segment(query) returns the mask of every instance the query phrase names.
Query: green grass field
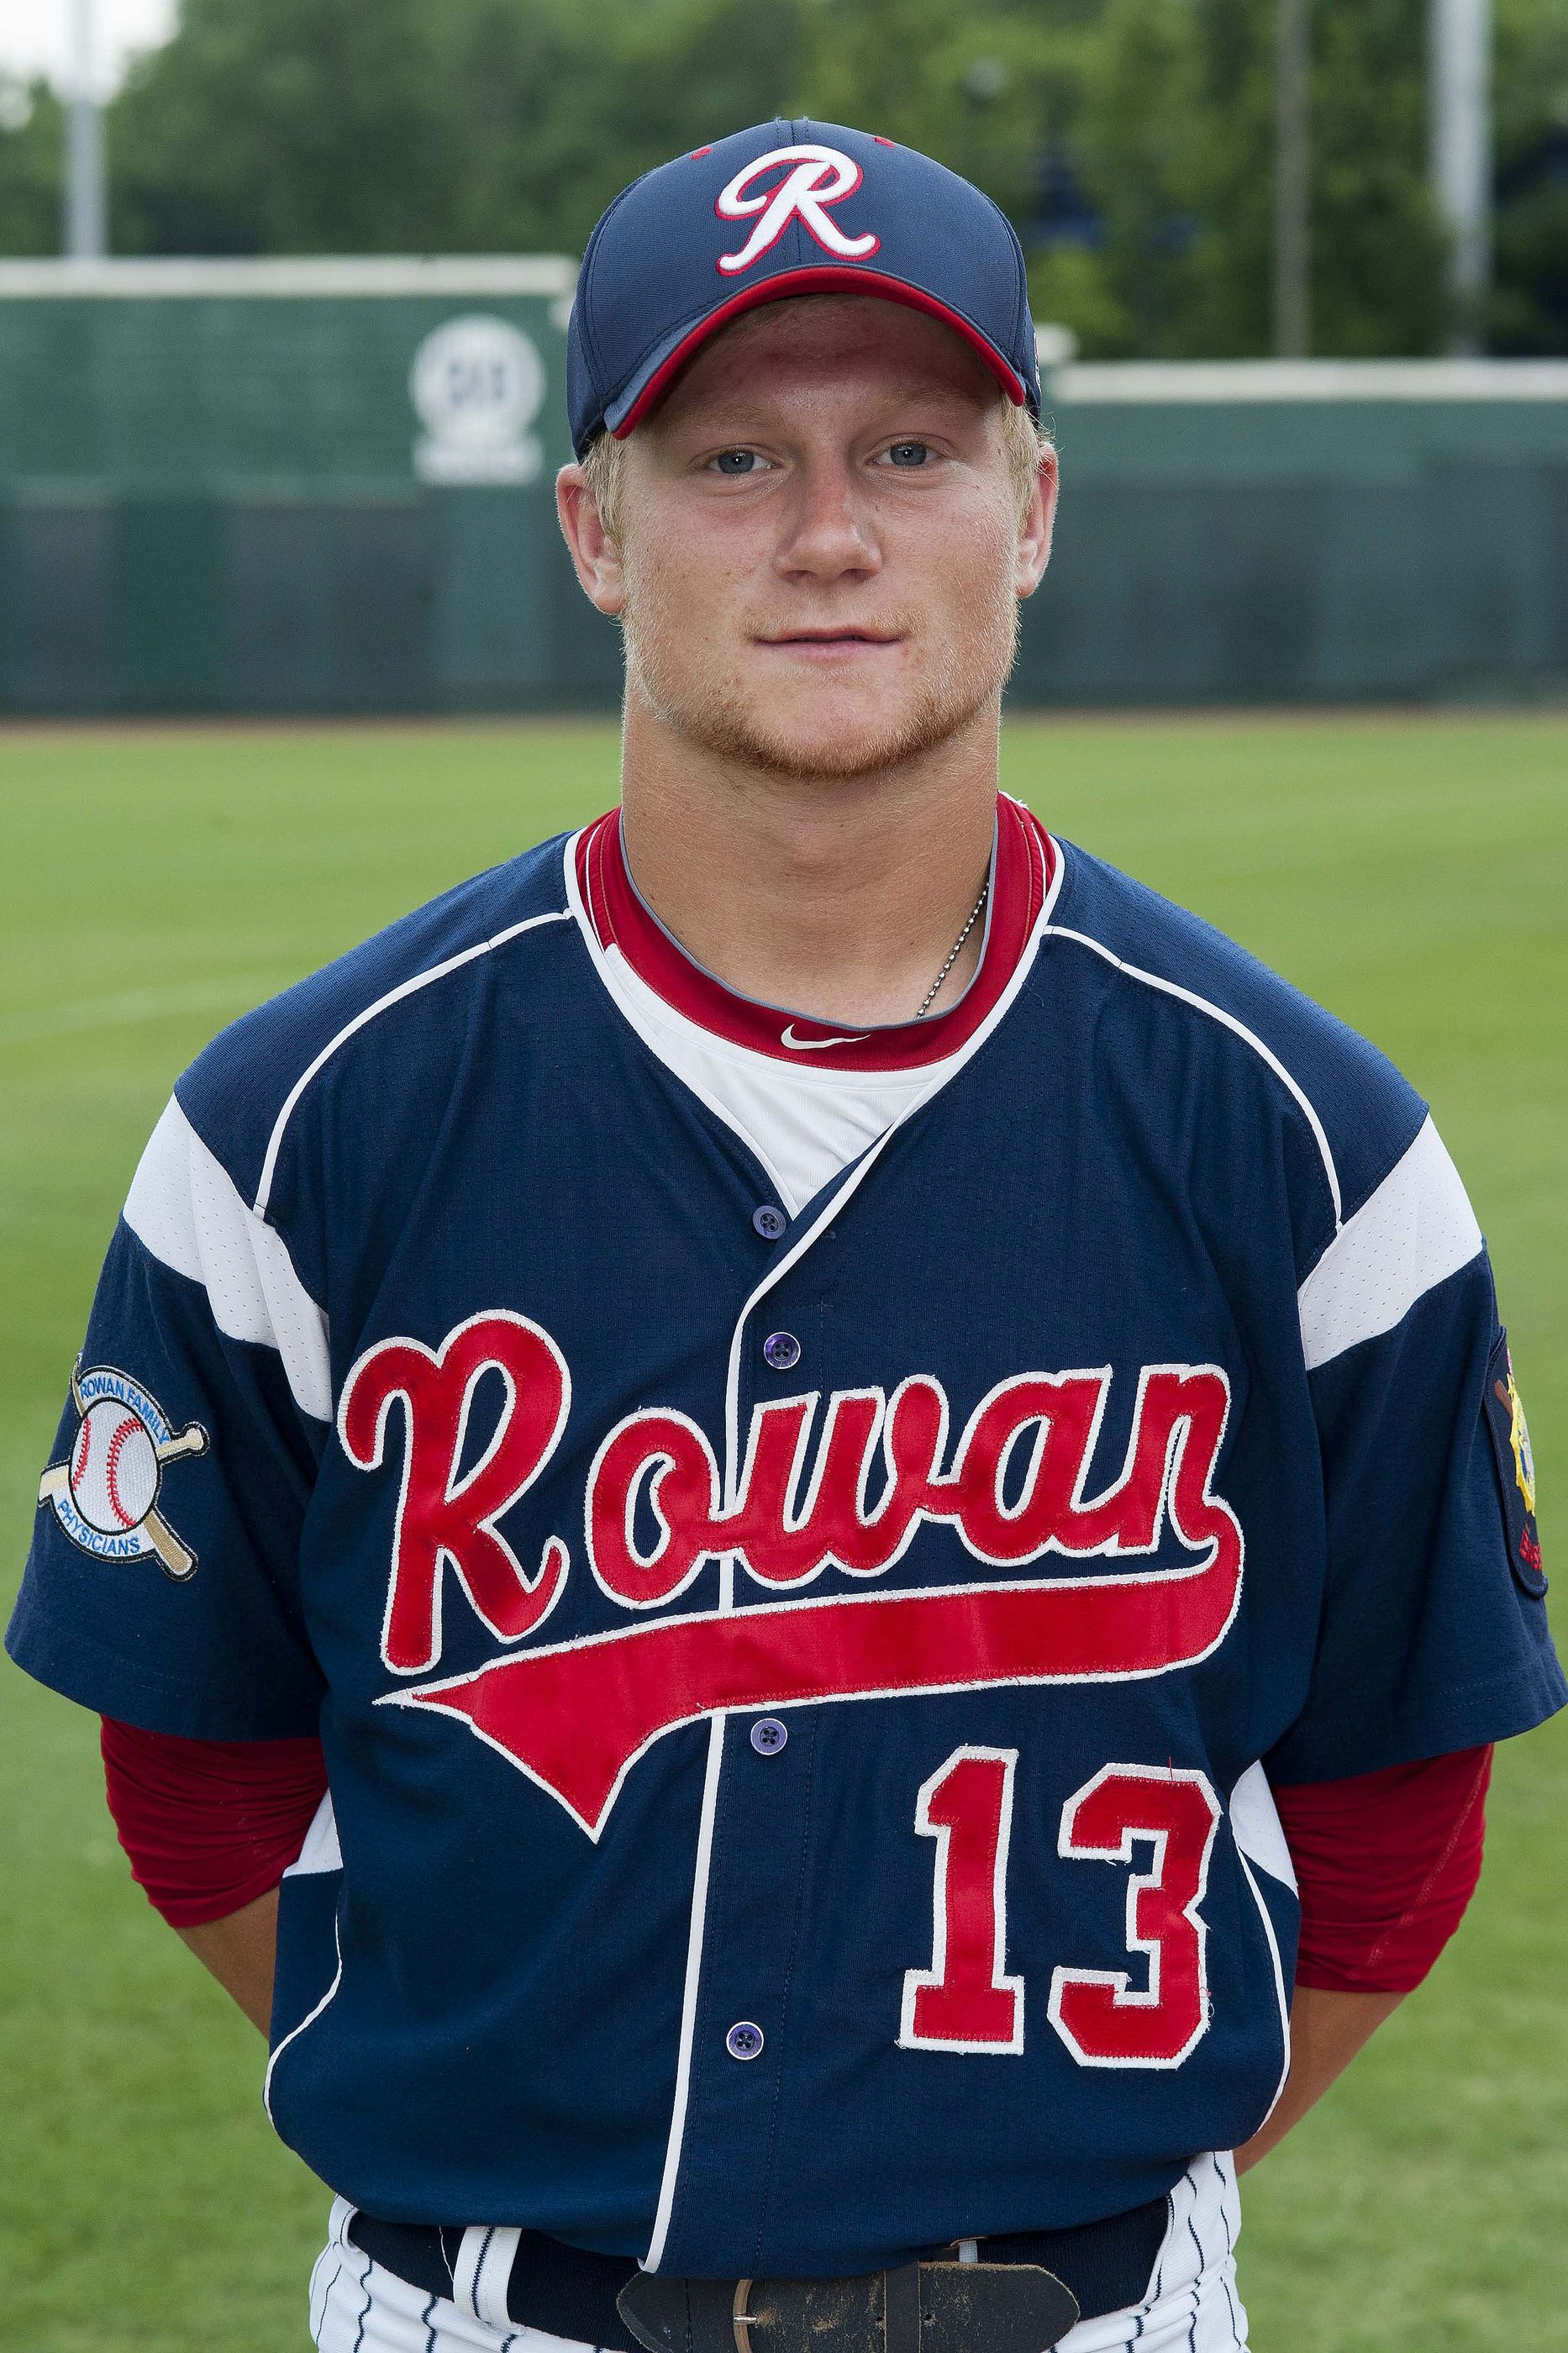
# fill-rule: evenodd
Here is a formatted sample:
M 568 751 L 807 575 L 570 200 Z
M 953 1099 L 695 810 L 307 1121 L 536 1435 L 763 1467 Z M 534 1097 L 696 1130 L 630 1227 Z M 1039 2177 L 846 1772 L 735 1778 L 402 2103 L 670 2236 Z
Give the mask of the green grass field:
M 448 883 L 614 798 L 616 743 L 603 726 L 0 732 L 0 1525 L 16 1566 L 100 1258 L 142 1142 L 182 1066 L 224 1020 Z M 1005 742 L 1005 778 L 1058 828 L 1213 918 L 1384 1046 L 1430 1099 L 1488 1229 L 1535 1439 L 1549 1566 L 1568 1543 L 1568 717 L 1016 722 Z M 0 2348 L 22 2353 L 303 2353 L 305 2280 L 325 2221 L 326 2193 L 271 2137 L 259 2105 L 260 2044 L 132 1887 L 101 1802 L 94 1721 L 5 1667 L 0 1674 Z M 1536 2353 L 1564 2342 L 1568 2194 L 1568 1725 L 1560 1722 L 1500 1758 L 1488 1868 L 1472 1915 L 1438 1969 L 1292 2141 L 1250 2179 L 1240 2268 L 1258 2353 Z

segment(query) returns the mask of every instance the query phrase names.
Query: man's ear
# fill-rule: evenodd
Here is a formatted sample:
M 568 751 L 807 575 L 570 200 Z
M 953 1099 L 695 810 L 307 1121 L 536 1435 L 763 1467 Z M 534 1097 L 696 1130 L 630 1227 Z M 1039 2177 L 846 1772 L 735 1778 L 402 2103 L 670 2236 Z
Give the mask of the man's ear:
M 1021 599 L 1031 596 L 1038 586 L 1049 558 L 1058 491 L 1058 465 L 1055 448 L 1047 444 L 1041 448 L 1031 496 L 1020 526 L 1015 591 Z
M 619 617 L 625 605 L 625 585 L 618 545 L 606 533 L 584 468 L 574 462 L 559 470 L 555 488 L 558 518 L 581 586 L 597 610 L 612 617 Z

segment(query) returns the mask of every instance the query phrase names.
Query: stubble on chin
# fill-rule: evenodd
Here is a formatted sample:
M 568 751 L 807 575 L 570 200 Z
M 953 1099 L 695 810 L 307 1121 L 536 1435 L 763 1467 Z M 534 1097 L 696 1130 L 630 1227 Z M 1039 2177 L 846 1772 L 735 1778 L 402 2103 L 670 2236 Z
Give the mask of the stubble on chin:
M 844 725 L 792 732 L 785 717 L 761 707 L 742 681 L 715 665 L 693 665 L 689 650 L 678 649 L 678 620 L 667 603 L 638 594 L 630 579 L 622 619 L 628 691 L 637 693 L 666 730 L 726 763 L 791 781 L 849 782 L 890 770 L 937 750 L 995 700 L 1014 664 L 1021 613 L 1009 586 L 980 643 L 970 638 L 962 652 L 944 650 L 928 665 L 916 691 L 879 726 L 851 723 L 855 706 L 847 700 Z

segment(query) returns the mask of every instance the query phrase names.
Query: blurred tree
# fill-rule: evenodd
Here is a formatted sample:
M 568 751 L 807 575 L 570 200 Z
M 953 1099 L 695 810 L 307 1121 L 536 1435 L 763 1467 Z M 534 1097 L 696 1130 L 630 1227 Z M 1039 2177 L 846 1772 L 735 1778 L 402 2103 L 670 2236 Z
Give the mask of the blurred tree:
M 608 0 L 591 15 L 562 0 L 383 0 L 374 12 L 354 0 L 187 0 L 176 39 L 137 67 L 115 106 L 115 246 L 123 251 L 580 248 L 603 204 L 636 172 L 746 122 L 787 109 L 889 124 L 889 133 L 933 148 L 1016 208 L 1026 204 L 1037 151 L 1042 91 L 1103 0 L 1059 0 L 1046 18 L 1026 0 L 783 0 L 764 13 L 746 0 Z
M 63 133 L 61 104 L 47 83 L 0 77 L 0 255 L 23 257 L 51 253 L 58 249 L 60 232 L 60 156 Z
M 111 246 L 118 252 L 216 253 L 408 250 L 447 242 L 447 200 L 464 167 L 459 127 L 446 83 L 437 11 L 419 0 L 185 0 L 176 37 L 135 66 L 110 110 Z
M 567 0 L 185 0 L 175 38 L 137 64 L 110 110 L 112 244 L 119 252 L 579 250 L 602 206 L 634 174 L 774 111 L 858 121 L 934 152 L 993 194 L 1025 237 L 1037 315 L 1072 326 L 1090 355 L 1240 356 L 1267 351 L 1269 334 L 1274 0 L 603 0 L 592 13 Z M 1426 188 L 1426 26 L 1429 0 L 1313 0 L 1313 349 L 1327 354 L 1431 351 L 1441 335 L 1441 237 Z M 1568 350 L 1568 0 L 1499 0 L 1499 278 L 1493 325 L 1500 348 Z M 0 106 L 0 250 L 57 249 L 59 107 L 40 90 Z
M 1104 235 L 1092 263 L 1080 253 L 1068 273 L 1052 252 L 1036 269 L 1037 299 L 1080 332 L 1086 349 L 1110 355 L 1243 356 L 1268 353 L 1271 336 L 1274 0 L 1109 0 L 1085 91 L 1081 125 L 1085 178 L 1097 201 Z M 1426 0 L 1313 0 L 1311 349 L 1322 354 L 1361 356 L 1434 350 L 1442 329 L 1441 237 L 1426 184 Z
M 1108 0 L 1086 69 L 1071 136 L 1096 222 L 1091 243 L 1080 235 L 1047 246 L 1032 269 L 1031 290 L 1037 312 L 1071 327 L 1089 357 L 1163 356 L 1182 347 L 1180 322 L 1186 248 L 1195 230 L 1188 210 L 1196 165 L 1190 150 L 1204 126 L 1199 84 L 1203 47 L 1194 0 Z
M 1066 120 L 1081 88 L 1086 56 L 1103 11 L 1104 0 L 968 0 L 958 6 L 951 0 L 803 0 L 795 82 L 799 110 L 828 121 L 855 122 L 932 153 L 986 190 L 1016 222 L 1026 225 L 1045 139 L 1054 118 Z
M 1496 273 L 1491 314 L 1491 347 L 1500 353 L 1568 355 L 1568 0 L 1498 0 L 1498 54 Z
M 1427 0 L 1314 0 L 1314 24 L 1319 29 L 1312 90 L 1316 125 L 1312 214 L 1314 349 L 1352 358 L 1440 350 L 1447 320 L 1444 264 L 1446 236 L 1430 192 L 1427 173 Z
M 453 100 L 464 142 L 463 186 L 455 195 L 454 244 L 460 249 L 581 250 L 599 212 L 629 179 L 671 156 L 778 110 L 784 100 L 801 0 L 785 0 L 764 15 L 743 0 L 611 0 L 590 16 L 563 0 L 449 0 L 445 32 Z

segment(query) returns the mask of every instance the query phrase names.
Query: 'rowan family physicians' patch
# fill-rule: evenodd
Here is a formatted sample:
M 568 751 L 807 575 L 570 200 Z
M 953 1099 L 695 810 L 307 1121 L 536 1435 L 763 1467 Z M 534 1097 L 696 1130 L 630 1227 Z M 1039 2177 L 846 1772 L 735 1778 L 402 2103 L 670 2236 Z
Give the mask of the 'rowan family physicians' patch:
M 1516 1383 L 1505 1334 L 1500 1334 L 1488 1364 L 1486 1408 L 1502 1493 L 1511 1564 L 1519 1582 L 1532 1595 L 1541 1596 L 1547 1588 L 1537 1525 L 1535 1475 L 1527 1422 Z
M 126 1375 L 110 1366 L 82 1371 L 79 1362 L 72 1375 L 72 1395 L 80 1421 L 68 1460 L 47 1468 L 39 1482 L 38 1504 L 50 1504 L 62 1529 L 74 1544 L 100 1559 L 126 1560 L 155 1554 L 168 1577 L 182 1582 L 195 1574 L 198 1560 L 157 1509 L 164 1465 L 182 1458 L 204 1454 L 210 1445 L 207 1431 L 195 1422 L 175 1431 L 155 1399 Z

